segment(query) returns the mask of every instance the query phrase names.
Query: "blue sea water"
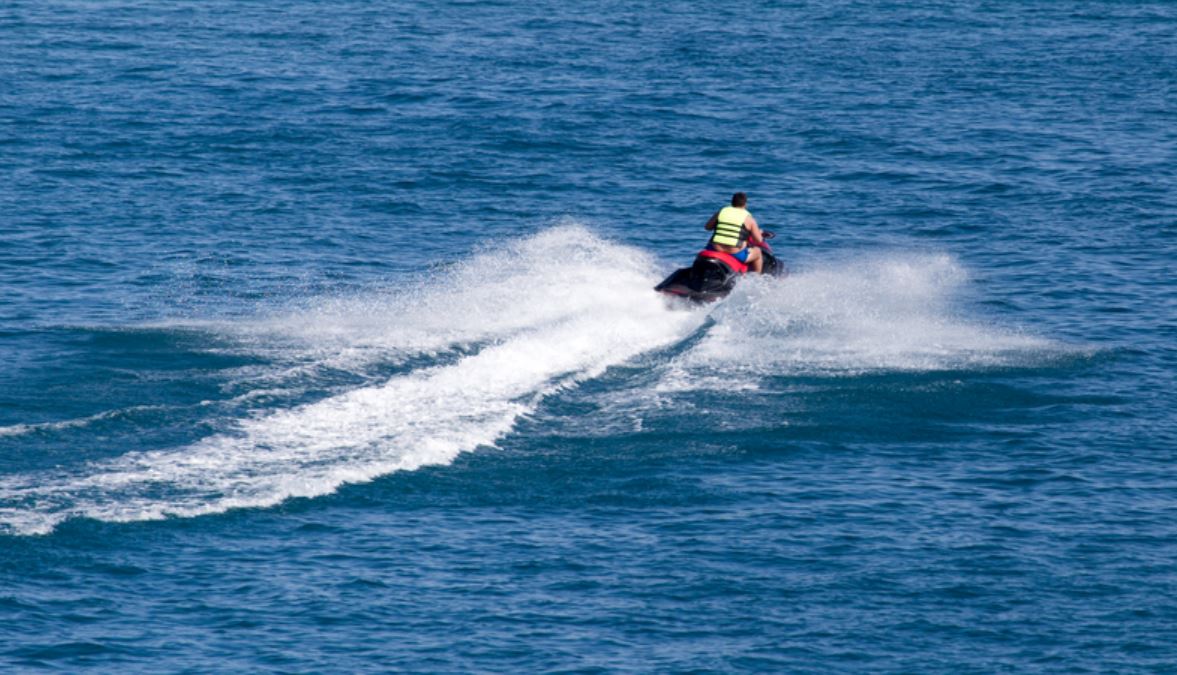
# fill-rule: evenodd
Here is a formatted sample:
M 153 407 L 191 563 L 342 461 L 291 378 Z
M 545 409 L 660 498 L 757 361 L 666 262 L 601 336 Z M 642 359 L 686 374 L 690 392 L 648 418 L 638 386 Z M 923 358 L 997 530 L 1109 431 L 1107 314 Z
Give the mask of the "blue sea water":
M 1177 666 L 1177 283 L 1177 6 L 1168 2 L 680 2 L 548 2 L 8 0 L 0 6 L 0 658 L 4 671 L 198 672 L 573 671 L 1172 672 Z M 704 243 L 703 221 L 740 189 L 793 273 L 785 280 L 746 279 L 724 303 L 691 311 L 667 305 L 650 288 Z

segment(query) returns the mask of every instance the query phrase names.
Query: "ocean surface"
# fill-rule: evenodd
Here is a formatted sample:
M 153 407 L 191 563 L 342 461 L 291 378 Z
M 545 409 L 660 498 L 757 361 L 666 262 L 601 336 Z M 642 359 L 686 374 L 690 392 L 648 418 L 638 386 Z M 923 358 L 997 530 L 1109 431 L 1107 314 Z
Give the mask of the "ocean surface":
M 659 2 L 284 0 L 7 0 L 0 5 L 0 670 L 7 672 L 1175 672 L 1177 664 L 1177 7 L 1173 2 Z M 740 189 L 792 273 L 784 280 L 746 278 L 726 301 L 694 310 L 668 303 L 650 289 L 705 243 L 704 221 Z

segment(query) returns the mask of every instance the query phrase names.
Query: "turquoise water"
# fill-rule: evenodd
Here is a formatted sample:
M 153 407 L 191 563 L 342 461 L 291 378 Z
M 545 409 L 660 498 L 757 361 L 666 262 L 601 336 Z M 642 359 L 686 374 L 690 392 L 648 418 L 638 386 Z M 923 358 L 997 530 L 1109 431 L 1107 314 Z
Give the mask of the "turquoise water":
M 1170 672 L 1177 660 L 1177 417 L 1172 394 L 1177 356 L 1177 179 L 1177 9 L 1169 3 L 734 3 L 717 12 L 696 3 L 402 2 L 16 2 L 0 7 L 0 617 L 0 662 L 6 670 L 218 672 L 689 671 Z M 786 280 L 746 279 L 725 302 L 693 312 L 667 305 L 649 289 L 704 243 L 703 222 L 739 189 L 793 272 Z

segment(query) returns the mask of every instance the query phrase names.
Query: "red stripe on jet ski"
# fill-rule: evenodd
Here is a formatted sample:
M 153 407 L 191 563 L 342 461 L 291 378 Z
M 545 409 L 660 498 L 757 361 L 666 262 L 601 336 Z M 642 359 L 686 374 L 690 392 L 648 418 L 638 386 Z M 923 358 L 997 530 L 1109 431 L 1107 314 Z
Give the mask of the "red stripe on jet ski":
M 741 262 L 732 255 L 725 252 L 717 251 L 707 249 L 700 251 L 699 255 L 705 257 L 716 259 L 730 267 L 735 273 L 744 274 L 747 270 L 747 265 Z

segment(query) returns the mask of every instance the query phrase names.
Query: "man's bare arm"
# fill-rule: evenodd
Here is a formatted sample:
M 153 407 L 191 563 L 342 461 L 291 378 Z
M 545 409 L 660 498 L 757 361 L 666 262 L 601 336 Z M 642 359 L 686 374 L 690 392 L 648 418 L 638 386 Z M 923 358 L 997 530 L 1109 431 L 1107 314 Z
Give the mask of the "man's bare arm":
M 763 233 L 754 217 L 749 214 L 746 219 L 744 224 L 748 229 L 752 236 L 753 241 L 756 243 L 763 243 L 764 241 Z

